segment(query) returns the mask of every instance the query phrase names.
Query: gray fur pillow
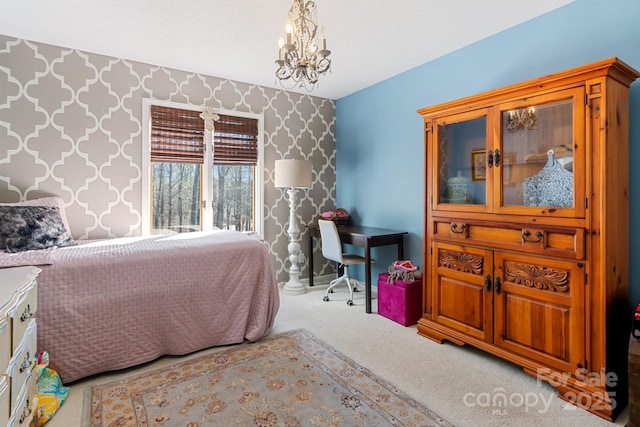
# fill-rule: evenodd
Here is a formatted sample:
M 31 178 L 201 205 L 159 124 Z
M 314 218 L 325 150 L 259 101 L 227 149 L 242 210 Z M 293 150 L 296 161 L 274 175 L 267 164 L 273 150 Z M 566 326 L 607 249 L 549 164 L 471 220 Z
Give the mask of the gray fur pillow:
M 75 245 L 75 242 L 67 230 L 61 216 L 59 208 L 42 206 L 0 206 L 0 236 L 4 239 L 6 251 L 11 253 L 23 251 Z
M 0 206 L 41 206 L 58 207 L 60 211 L 60 215 L 68 233 L 71 235 L 71 229 L 66 216 L 64 201 L 62 197 L 56 196 L 48 196 L 21 202 L 9 203 L 0 203 Z M 0 249 L 4 249 L 4 241 L 2 236 L 0 233 Z

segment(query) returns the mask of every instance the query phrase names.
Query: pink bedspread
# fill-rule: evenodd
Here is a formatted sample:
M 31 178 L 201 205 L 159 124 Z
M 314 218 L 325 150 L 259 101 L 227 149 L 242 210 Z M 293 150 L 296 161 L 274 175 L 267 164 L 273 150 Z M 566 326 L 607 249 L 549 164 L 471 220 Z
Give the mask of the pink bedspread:
M 65 384 L 96 373 L 129 367 L 153 360 L 162 355 L 181 355 L 212 346 L 258 340 L 269 333 L 279 307 L 279 297 L 275 276 L 267 245 L 256 237 L 230 231 L 215 231 L 161 236 L 112 239 L 26 254 L 32 264 L 39 265 L 42 271 L 38 277 L 38 351 L 49 351 L 50 367 L 58 371 Z M 20 263 L 19 257 L 13 257 L 15 263 Z

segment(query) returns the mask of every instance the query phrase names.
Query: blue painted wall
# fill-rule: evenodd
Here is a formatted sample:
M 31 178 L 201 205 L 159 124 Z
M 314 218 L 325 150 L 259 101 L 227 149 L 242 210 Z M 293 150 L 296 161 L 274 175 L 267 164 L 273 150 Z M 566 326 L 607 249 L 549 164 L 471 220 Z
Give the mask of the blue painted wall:
M 407 230 L 410 234 L 405 240 L 405 257 L 422 266 L 422 252 L 424 201 L 424 144 L 421 118 L 416 111 L 421 108 L 490 90 L 615 56 L 640 71 L 640 0 L 578 0 L 561 8 L 336 101 L 337 146 L 337 205 L 350 211 L 355 222 L 362 225 Z M 640 134 L 640 79 L 631 86 L 630 166 L 630 304 L 640 301 Z M 374 274 L 385 271 L 396 256 L 394 248 L 375 248 L 372 253 L 376 261 Z M 353 271 L 362 280 L 362 269 Z M 425 43 L 438 43 L 438 40 L 426 40 Z M 425 17 L 426 24 L 434 17 Z

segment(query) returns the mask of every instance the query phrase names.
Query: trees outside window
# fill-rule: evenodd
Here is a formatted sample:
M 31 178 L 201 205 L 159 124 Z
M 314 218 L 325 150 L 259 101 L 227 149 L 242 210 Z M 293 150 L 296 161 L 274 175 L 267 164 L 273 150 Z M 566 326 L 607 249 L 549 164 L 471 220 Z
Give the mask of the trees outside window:
M 172 231 L 181 232 L 201 230 L 200 221 L 201 215 L 200 202 L 201 198 L 200 183 L 200 175 L 201 165 L 193 164 L 158 162 L 152 162 L 152 169 L 152 228 L 155 234 L 160 234 Z
M 239 231 L 253 231 L 254 216 L 253 214 L 255 210 L 253 192 L 254 194 L 254 167 L 239 165 L 234 166 L 224 165 L 214 165 L 214 226 L 221 229 L 227 229 Z

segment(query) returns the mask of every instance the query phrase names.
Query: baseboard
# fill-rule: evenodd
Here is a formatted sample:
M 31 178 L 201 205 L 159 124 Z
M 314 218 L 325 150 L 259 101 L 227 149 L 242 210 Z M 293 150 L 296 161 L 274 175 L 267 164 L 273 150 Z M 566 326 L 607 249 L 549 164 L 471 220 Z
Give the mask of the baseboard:
M 336 274 L 327 274 L 325 275 L 314 276 L 314 286 L 312 287 L 317 287 L 328 286 L 331 281 L 336 278 Z M 310 287 L 309 285 L 309 281 L 308 277 L 304 278 L 299 279 L 306 287 Z M 354 279 L 361 288 L 364 288 L 365 285 L 364 282 Z M 377 283 L 373 283 L 372 286 L 372 290 L 375 290 Z M 284 287 L 284 282 L 279 284 L 280 289 L 283 285 Z
M 332 280 L 336 278 L 336 274 L 326 274 L 324 275 L 314 276 L 314 287 L 317 286 L 328 286 L 328 285 L 331 281 Z M 304 286 L 309 286 L 309 281 L 308 277 L 307 278 L 300 280 L 306 285 Z
M 308 277 L 302 278 L 300 280 L 303 285 L 308 289 L 321 288 L 325 288 L 329 285 L 332 280 L 336 278 L 336 274 L 328 274 L 324 275 L 314 276 L 314 286 L 309 286 L 309 281 Z M 377 282 L 372 284 L 372 299 L 377 299 Z M 354 279 L 357 284 L 362 291 L 365 287 L 365 283 L 356 279 Z M 285 283 L 278 283 L 278 285 L 281 290 Z
M 314 286 L 312 287 L 309 286 L 309 281 L 308 277 L 300 278 L 300 282 L 307 288 L 324 287 L 328 286 L 331 281 L 336 278 L 335 274 L 325 274 L 327 275 L 314 276 Z M 277 284 L 281 290 L 284 285 L 285 285 L 286 281 Z M 362 282 L 357 282 L 360 283 Z

